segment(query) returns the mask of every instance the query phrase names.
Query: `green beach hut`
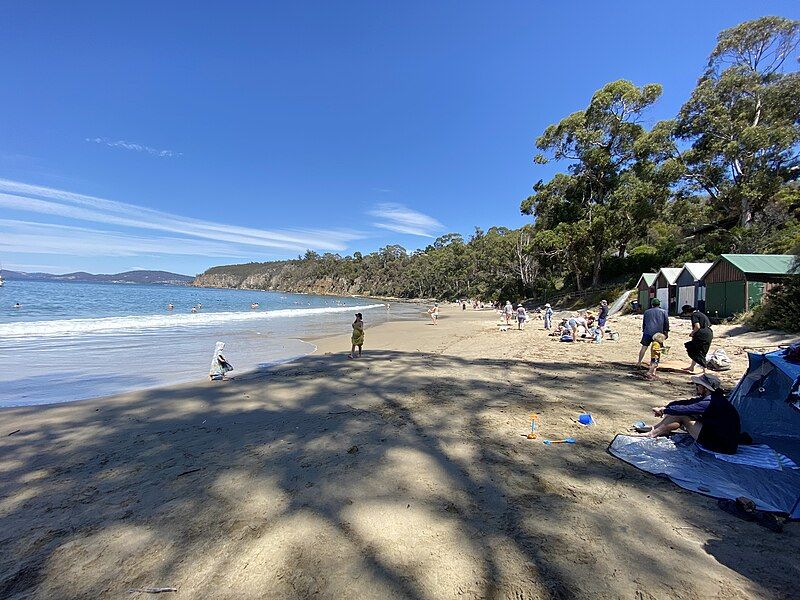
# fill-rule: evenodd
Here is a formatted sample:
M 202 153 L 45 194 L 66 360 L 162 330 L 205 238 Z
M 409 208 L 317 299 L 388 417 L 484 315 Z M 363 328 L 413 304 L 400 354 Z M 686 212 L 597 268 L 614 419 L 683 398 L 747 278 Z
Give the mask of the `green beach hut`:
M 723 254 L 716 260 L 703 277 L 706 290 L 706 298 L 705 311 L 708 316 L 718 318 L 729 318 L 735 314 L 749 310 L 761 303 L 763 295 L 771 287 L 784 281 L 791 275 L 794 259 L 792 255 Z
M 655 295 L 655 288 L 654 286 L 658 273 L 643 273 L 636 284 L 637 292 L 637 298 L 639 302 L 640 308 L 643 311 L 650 308 L 650 301 Z

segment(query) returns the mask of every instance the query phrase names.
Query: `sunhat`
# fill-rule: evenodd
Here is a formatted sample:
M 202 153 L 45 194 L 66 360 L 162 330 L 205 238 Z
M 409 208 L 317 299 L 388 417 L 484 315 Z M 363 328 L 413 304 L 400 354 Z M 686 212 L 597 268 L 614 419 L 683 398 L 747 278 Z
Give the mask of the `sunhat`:
M 707 374 L 701 374 L 703 375 L 692 376 L 691 381 L 696 384 L 704 387 L 710 391 L 716 391 L 721 387 L 721 383 L 720 379 L 713 375 Z
M 552 306 L 548 303 L 546 303 L 545 306 L 545 308 L 549 308 Z

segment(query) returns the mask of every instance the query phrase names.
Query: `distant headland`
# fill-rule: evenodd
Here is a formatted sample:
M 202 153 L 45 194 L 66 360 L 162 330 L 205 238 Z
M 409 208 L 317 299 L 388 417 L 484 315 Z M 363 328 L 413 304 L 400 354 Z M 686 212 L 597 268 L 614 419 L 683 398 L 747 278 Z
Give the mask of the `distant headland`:
M 93 274 L 85 272 L 76 272 L 64 274 L 52 274 L 40 272 L 26 272 L 7 270 L 3 269 L 2 276 L 7 281 L 40 281 L 63 282 L 107 283 L 124 284 L 148 284 L 171 285 L 189 285 L 194 281 L 195 277 L 163 271 L 139 270 L 130 271 L 114 274 Z

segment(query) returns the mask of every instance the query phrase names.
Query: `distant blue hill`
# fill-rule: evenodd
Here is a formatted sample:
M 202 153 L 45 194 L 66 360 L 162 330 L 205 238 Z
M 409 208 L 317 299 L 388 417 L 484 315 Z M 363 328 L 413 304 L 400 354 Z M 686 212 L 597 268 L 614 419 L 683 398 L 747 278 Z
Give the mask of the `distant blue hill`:
M 143 270 L 131 271 L 115 274 L 94 274 L 83 272 L 77 272 L 58 275 L 38 272 L 33 273 L 4 270 L 0 273 L 6 281 L 53 281 L 132 284 L 156 284 L 189 285 L 195 278 L 191 276 L 162 271 L 153 271 Z

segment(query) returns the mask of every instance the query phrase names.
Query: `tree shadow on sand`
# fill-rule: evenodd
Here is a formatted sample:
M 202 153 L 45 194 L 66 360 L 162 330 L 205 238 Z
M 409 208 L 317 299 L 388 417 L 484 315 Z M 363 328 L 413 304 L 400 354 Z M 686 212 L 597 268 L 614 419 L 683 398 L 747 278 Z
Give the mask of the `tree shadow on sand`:
M 784 539 L 782 552 L 774 541 L 754 540 L 742 524 L 726 522 L 711 527 L 704 520 L 713 503 L 618 462 L 604 452 L 610 435 L 574 424 L 571 406 L 590 402 L 595 419 L 610 423 L 621 411 L 616 395 L 597 393 L 597 378 L 614 379 L 615 392 L 641 385 L 624 375 L 591 371 L 576 373 L 574 364 L 555 361 L 464 359 L 434 354 L 377 351 L 356 362 L 337 356 L 312 356 L 216 386 L 207 383 L 136 394 L 133 402 L 48 407 L 43 424 L 26 431 L 23 408 L 0 417 L 22 431 L 2 440 L 0 598 L 117 597 L 129 587 L 173 585 L 193 597 L 478 597 L 544 598 L 661 596 L 692 597 L 705 569 L 691 557 L 703 555 L 701 536 L 714 536 L 715 555 L 735 554 L 741 546 L 775 553 L 772 570 L 737 569 L 759 589 L 784 593 L 796 582 L 797 539 Z M 546 415 L 550 435 L 579 435 L 576 447 L 551 447 L 524 438 L 530 412 Z M 656 528 L 651 505 L 658 504 L 664 525 Z

